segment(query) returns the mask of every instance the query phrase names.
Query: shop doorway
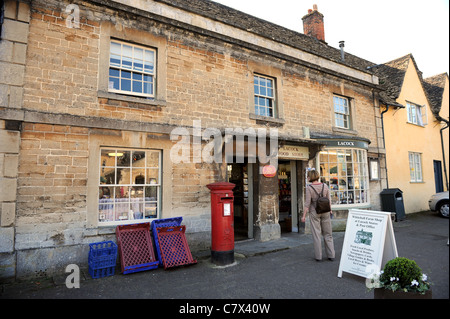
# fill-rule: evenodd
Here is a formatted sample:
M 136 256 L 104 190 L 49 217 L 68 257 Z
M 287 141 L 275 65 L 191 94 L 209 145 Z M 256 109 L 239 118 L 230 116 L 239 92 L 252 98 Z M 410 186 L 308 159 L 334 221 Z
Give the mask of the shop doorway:
M 296 161 L 280 160 L 278 164 L 279 206 L 279 222 L 282 233 L 298 232 L 298 222 L 297 199 L 297 184 Z
M 227 170 L 228 182 L 232 183 L 236 185 L 233 190 L 234 198 L 234 231 L 235 241 L 245 240 L 254 236 L 250 230 L 252 226 L 252 206 L 249 199 L 252 198 L 250 181 L 251 177 L 251 171 L 249 175 L 249 164 L 245 163 L 234 163 L 227 166 Z

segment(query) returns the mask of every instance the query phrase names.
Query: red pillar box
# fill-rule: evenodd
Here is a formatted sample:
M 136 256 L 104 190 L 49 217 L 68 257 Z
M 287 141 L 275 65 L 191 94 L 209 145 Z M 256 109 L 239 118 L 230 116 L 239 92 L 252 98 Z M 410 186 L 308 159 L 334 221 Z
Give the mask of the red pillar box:
M 234 212 L 233 205 L 234 199 L 233 190 L 235 184 L 224 182 L 220 182 L 207 185 L 207 186 L 211 191 L 211 259 L 214 264 L 222 266 L 232 264 L 234 261 Z

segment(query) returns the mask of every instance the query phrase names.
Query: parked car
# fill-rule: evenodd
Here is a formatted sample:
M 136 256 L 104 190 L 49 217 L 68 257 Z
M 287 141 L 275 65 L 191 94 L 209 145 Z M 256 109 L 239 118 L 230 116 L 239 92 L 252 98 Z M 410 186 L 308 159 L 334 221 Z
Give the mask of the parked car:
M 449 191 L 446 192 L 437 193 L 430 197 L 429 204 L 430 210 L 435 211 L 436 211 L 443 217 L 449 218 Z

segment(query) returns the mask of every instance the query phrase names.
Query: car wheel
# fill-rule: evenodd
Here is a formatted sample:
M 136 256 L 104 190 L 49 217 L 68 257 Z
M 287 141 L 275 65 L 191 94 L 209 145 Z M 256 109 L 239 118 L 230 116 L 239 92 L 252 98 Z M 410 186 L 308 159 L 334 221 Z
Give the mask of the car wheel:
M 449 216 L 449 201 L 442 202 L 444 203 L 439 204 L 438 211 L 441 216 L 444 217 L 448 218 Z

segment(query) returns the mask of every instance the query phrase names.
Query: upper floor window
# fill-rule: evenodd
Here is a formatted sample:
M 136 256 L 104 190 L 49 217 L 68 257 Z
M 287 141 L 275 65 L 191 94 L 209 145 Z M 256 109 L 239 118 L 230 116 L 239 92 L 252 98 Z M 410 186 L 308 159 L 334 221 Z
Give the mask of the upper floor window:
M 427 117 L 426 110 L 425 106 L 422 106 L 407 102 L 406 104 L 407 112 L 407 118 L 408 122 L 414 124 L 418 125 L 423 126 L 427 124 Z
M 274 79 L 267 77 L 259 75 L 254 75 L 254 92 L 255 110 L 255 114 L 257 115 L 269 117 L 276 117 L 275 89 L 275 83 Z
M 349 129 L 351 128 L 350 117 L 350 104 L 348 99 L 343 97 L 338 96 L 334 96 L 333 99 L 334 106 L 335 120 L 335 126 L 340 128 Z
M 155 98 L 156 56 L 156 50 L 119 41 L 112 40 L 110 44 L 110 55 L 108 88 L 110 92 Z

